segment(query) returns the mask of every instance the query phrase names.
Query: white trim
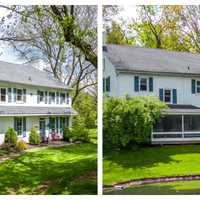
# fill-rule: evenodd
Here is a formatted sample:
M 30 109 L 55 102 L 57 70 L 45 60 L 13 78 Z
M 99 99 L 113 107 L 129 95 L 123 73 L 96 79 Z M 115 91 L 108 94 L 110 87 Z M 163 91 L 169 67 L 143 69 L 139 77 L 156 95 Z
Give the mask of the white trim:
M 15 117 L 16 116 L 25 116 L 23 117 L 30 116 L 75 116 L 78 114 L 8 114 L 2 115 L 1 113 L 0 117 L 4 117 L 11 116 Z

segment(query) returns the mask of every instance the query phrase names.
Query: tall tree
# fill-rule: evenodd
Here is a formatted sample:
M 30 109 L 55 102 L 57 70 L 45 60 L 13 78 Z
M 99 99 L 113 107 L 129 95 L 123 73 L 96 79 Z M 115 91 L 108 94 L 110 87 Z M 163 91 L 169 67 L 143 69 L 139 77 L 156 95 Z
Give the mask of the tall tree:
M 57 79 L 64 82 L 71 87 L 75 89 L 74 91 L 73 102 L 74 102 L 80 91 L 90 88 L 96 88 L 97 79 L 96 74 L 96 68 L 89 60 L 81 49 L 70 41 L 66 42 L 63 27 L 57 19 L 49 6 L 16 6 L 8 7 L 2 6 L 5 8 L 11 11 L 10 12 L 7 18 L 2 19 L 1 28 L 0 40 L 8 43 L 17 53 L 17 54 L 28 62 L 31 62 L 37 60 L 43 60 L 48 66 L 45 70 L 49 71 Z M 93 51 L 96 51 L 97 42 L 96 41 L 96 20 L 95 16 L 96 7 L 81 6 L 73 7 L 68 6 L 73 10 L 73 15 L 76 16 L 76 27 L 71 26 L 70 20 L 66 19 L 65 26 L 70 26 L 71 32 L 76 32 L 76 29 L 80 29 L 83 31 L 77 32 L 77 36 L 88 42 L 93 49 Z M 78 35 L 82 32 L 82 36 Z

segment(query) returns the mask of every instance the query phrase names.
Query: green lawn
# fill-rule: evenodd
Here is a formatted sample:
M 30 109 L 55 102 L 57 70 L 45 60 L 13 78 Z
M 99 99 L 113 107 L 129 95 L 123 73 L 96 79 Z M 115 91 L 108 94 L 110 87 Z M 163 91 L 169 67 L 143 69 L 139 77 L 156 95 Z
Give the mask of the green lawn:
M 180 195 L 187 194 L 200 194 L 200 181 L 178 181 L 176 182 L 162 183 L 150 184 L 146 185 L 132 186 L 123 190 L 119 191 L 113 191 L 105 193 L 105 194 L 116 195 L 169 195 L 182 194 Z
M 195 174 L 200 173 L 200 145 L 177 145 L 175 146 L 151 147 L 140 148 L 136 150 L 132 151 L 128 150 L 118 151 L 114 151 L 104 154 L 104 166 L 103 170 L 104 178 L 104 184 L 111 184 L 132 179 L 137 179 L 150 177 L 154 177 L 174 175 L 182 175 Z
M 97 194 L 97 182 L 96 178 L 97 162 L 97 145 L 90 143 L 88 144 L 79 144 L 69 145 L 62 147 L 52 147 L 36 149 L 33 149 L 28 152 L 17 158 L 12 160 L 8 160 L 0 164 L 0 194 L 69 194 Z

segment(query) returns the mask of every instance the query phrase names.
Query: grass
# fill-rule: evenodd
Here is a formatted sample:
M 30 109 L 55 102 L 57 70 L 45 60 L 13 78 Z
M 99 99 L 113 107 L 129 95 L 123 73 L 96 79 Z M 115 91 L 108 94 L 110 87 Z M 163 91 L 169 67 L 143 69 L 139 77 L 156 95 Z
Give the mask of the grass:
M 177 145 L 173 146 L 151 147 L 140 148 L 134 151 L 127 150 L 119 151 L 112 151 L 104 155 L 104 165 L 103 169 L 104 179 L 104 184 L 111 184 L 132 179 L 137 179 L 151 177 L 155 177 L 177 175 L 200 174 L 200 145 Z
M 95 144 L 89 143 L 87 144 L 82 144 L 70 145 L 62 147 L 50 147 L 37 149 L 33 149 L 19 157 L 15 159 L 8 160 L 0 164 L 0 194 L 69 194 L 97 194 L 97 182 L 96 178 L 97 162 L 97 148 Z
M 182 194 L 180 195 L 188 194 L 200 194 L 200 181 L 176 181 L 178 182 L 159 183 L 144 185 L 132 186 L 123 190 L 119 191 L 112 191 L 104 194 L 117 195 L 174 195 Z

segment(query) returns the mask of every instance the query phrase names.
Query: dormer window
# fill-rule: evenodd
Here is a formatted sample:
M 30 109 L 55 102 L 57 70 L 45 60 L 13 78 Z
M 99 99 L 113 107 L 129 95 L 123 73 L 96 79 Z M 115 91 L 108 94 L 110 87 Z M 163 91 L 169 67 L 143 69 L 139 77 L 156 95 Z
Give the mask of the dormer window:
M 6 88 L 1 88 L 0 91 L 0 101 L 2 102 L 6 102 Z

